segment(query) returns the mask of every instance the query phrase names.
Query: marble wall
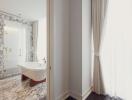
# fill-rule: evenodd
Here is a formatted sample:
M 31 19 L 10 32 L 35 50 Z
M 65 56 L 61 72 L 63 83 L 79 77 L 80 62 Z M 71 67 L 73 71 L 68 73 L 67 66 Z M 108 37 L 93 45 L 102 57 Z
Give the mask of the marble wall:
M 3 76 L 3 73 L 4 69 L 3 71 L 4 67 L 4 53 L 3 49 L 4 43 L 4 37 L 3 39 L 4 35 L 4 19 L 1 15 L 0 17 L 0 78 L 4 77 Z

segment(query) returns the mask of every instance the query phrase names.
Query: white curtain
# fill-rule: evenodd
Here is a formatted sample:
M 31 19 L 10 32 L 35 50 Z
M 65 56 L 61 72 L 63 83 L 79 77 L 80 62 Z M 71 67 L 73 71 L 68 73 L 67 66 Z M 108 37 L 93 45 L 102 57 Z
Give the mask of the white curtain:
M 94 70 L 93 79 L 93 89 L 96 93 L 100 94 L 103 93 L 103 84 L 101 68 L 100 59 L 100 50 L 101 42 L 103 34 L 102 35 L 103 31 L 103 27 L 105 20 L 105 16 L 107 5 L 107 0 L 92 0 L 92 15 L 93 35 L 94 51 L 94 65 L 93 72 Z
M 132 38 L 132 0 L 110 0 L 108 1 L 106 6 L 102 5 L 103 0 L 91 0 L 94 1 L 98 4 L 97 5 L 93 5 L 92 12 L 94 12 L 93 19 L 93 29 L 94 49 L 95 58 L 94 56 L 95 61 L 94 70 L 94 82 L 93 86 L 95 92 L 109 95 L 113 97 L 119 97 L 125 100 L 132 100 L 132 91 L 131 93 L 132 87 Z M 98 8 L 105 8 L 106 16 L 102 18 L 97 18 L 97 16 L 104 16 L 104 14 L 100 12 L 104 11 L 97 11 L 100 9 L 96 8 L 100 5 L 102 6 Z M 97 26 L 95 27 L 99 27 L 99 29 L 94 27 L 95 24 Z M 101 21 L 95 21 L 99 19 L 101 19 Z M 98 42 L 99 46 L 97 44 Z

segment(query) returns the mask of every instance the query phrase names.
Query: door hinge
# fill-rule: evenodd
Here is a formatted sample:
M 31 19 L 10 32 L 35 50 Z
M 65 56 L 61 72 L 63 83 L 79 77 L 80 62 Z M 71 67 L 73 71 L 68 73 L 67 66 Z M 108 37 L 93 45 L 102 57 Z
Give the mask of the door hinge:
M 50 69 L 51 71 L 51 67 L 50 65 Z

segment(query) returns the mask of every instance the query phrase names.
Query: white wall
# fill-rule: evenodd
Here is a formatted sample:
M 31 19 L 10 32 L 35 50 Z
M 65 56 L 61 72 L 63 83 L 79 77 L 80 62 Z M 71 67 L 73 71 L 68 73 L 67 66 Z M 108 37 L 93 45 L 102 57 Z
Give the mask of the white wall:
M 10 13 L 17 15 L 21 14 L 22 16 L 22 17 L 32 20 L 37 20 L 41 18 L 44 18 L 46 15 L 46 5 L 47 7 L 46 2 L 46 0 L 0 0 L 0 10 Z
M 91 0 L 70 0 L 70 92 L 72 96 L 77 98 L 78 99 L 83 99 L 86 95 L 87 97 L 91 88 L 91 52 Z
M 92 85 L 91 84 L 92 79 L 91 78 L 91 73 L 92 75 L 91 70 L 91 0 L 82 0 L 82 95 L 84 96 L 86 95 L 87 97 L 87 95 L 90 91 Z
M 54 95 L 53 99 L 56 100 L 60 100 L 62 96 L 68 93 L 69 87 L 69 0 L 54 0 L 52 11 L 53 11 L 52 19 L 51 20 L 53 21 L 52 36 L 51 35 L 52 41 L 52 50 L 54 47 L 53 53 L 52 51 L 53 57 L 51 65 L 53 67 L 53 71 L 54 87 Z
M 54 97 L 52 97 L 56 100 L 60 100 L 62 96 L 68 94 L 66 93 L 70 93 L 70 95 L 75 97 L 81 99 L 83 95 L 87 93 L 89 90 L 91 86 L 91 62 L 90 58 L 91 50 L 91 44 L 90 40 L 91 36 L 91 29 L 90 31 L 91 25 L 91 13 L 90 4 L 91 4 L 90 0 L 84 0 L 82 3 L 82 0 L 52 0 L 54 1 L 52 10 L 53 10 L 52 20 L 53 24 L 52 33 L 51 40 L 52 38 L 52 45 L 51 49 L 55 48 L 54 49 L 52 53 L 53 57 L 52 61 L 51 66 L 53 66 L 53 70 L 54 84 L 53 83 L 54 89 Z
M 72 96 L 80 96 L 82 93 L 82 0 L 70 0 L 70 91 Z

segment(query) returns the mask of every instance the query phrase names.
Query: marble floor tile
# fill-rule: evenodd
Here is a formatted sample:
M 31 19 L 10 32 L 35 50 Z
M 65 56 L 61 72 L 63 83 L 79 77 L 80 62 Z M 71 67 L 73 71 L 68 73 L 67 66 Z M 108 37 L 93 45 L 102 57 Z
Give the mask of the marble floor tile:
M 1 90 L 0 92 L 0 100 L 4 100 L 3 96 L 3 92 Z
M 33 87 L 30 87 L 29 85 L 29 81 L 31 80 L 27 80 L 23 82 L 21 82 L 21 76 L 19 76 L 21 75 L 9 78 L 2 80 L 0 80 L 0 100 L 39 100 L 46 97 L 47 92 L 45 91 L 47 90 L 46 83 L 41 83 Z

